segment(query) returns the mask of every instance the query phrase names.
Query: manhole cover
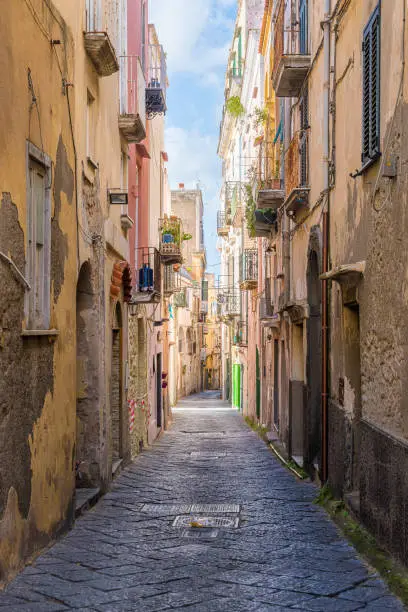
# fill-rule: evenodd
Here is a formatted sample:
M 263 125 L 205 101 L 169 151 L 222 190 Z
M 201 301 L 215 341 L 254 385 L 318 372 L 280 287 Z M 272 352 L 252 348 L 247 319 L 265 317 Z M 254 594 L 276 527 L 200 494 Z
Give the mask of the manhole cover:
M 188 516 L 177 516 L 172 525 L 174 527 L 187 527 L 192 529 L 211 528 L 238 528 L 239 524 L 239 517 L 233 518 L 228 517 L 210 516 L 190 515 Z
M 200 528 L 198 529 L 186 529 L 181 532 L 181 537 L 185 538 L 204 539 L 214 539 L 217 537 L 219 532 L 218 529 Z

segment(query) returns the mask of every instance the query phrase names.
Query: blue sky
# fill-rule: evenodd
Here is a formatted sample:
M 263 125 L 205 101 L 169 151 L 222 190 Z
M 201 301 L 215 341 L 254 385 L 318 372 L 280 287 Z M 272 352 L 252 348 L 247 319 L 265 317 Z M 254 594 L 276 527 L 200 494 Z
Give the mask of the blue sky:
M 218 272 L 219 255 L 216 249 L 216 213 L 219 207 L 219 193 L 221 185 L 221 162 L 217 155 L 218 134 L 224 95 L 224 77 L 237 7 L 237 0 L 150 0 L 150 22 L 155 24 L 161 42 L 167 54 L 170 87 L 168 91 L 168 108 L 166 134 L 166 148 L 169 155 L 169 171 L 172 188 L 184 182 L 187 188 L 193 188 L 199 182 L 204 194 L 205 208 L 204 224 L 208 261 L 208 271 Z

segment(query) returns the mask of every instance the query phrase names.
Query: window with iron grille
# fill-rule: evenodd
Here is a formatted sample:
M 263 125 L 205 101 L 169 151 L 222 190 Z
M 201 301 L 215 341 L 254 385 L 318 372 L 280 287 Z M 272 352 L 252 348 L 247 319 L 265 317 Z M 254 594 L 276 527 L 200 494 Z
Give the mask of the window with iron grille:
M 362 46 L 363 58 L 363 98 L 362 121 L 362 163 L 364 165 L 378 158 L 380 154 L 380 32 L 380 5 L 378 5 L 363 32 L 363 42 Z
M 300 154 L 300 186 L 307 186 L 309 181 L 308 170 L 308 141 L 309 119 L 309 107 L 308 90 L 306 89 L 300 101 L 300 125 L 301 129 L 299 142 Z

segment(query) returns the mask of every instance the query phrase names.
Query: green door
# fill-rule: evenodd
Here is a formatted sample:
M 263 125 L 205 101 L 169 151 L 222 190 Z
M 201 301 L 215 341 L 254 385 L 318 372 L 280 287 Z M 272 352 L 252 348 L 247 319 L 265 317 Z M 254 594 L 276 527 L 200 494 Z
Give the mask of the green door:
M 257 346 L 256 351 L 256 414 L 258 419 L 260 419 L 261 413 L 261 387 L 260 370 L 260 366 L 259 351 Z
M 239 410 L 240 410 L 241 406 L 241 366 L 238 364 L 234 364 L 233 367 L 233 406 Z

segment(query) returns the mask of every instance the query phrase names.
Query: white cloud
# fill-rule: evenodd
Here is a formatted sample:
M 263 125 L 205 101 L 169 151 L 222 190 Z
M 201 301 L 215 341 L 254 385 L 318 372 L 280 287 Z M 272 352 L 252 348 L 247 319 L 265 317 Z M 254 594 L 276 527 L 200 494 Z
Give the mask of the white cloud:
M 215 136 L 201 133 L 195 128 L 190 130 L 179 127 L 171 126 L 166 129 L 166 145 L 169 156 L 169 165 L 170 179 L 172 187 L 177 187 L 178 183 L 184 183 L 187 188 L 194 188 L 199 181 L 203 190 L 213 191 L 215 183 L 219 182 L 220 172 L 220 161 L 216 154 L 217 144 L 217 140 Z
M 189 72 L 201 75 L 218 68 L 225 67 L 229 50 L 229 45 L 214 45 L 210 36 L 204 36 L 206 28 L 232 28 L 231 22 L 224 13 L 225 9 L 236 2 L 231 0 L 151 0 L 150 21 L 155 24 L 161 42 L 167 52 L 169 72 Z

